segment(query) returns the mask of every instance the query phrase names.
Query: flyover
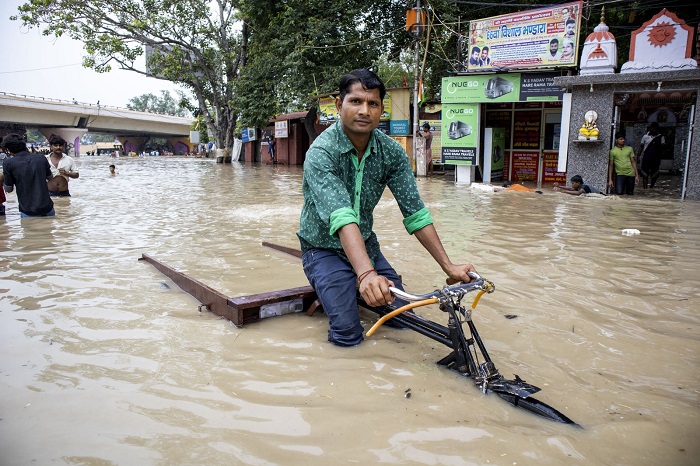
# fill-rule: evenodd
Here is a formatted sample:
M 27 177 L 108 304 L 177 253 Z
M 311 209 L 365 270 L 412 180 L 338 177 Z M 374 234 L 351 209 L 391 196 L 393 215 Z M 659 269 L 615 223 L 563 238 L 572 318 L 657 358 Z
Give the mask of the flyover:
M 127 152 L 131 151 L 140 152 L 147 141 L 153 137 L 166 138 L 172 143 L 176 153 L 188 152 L 191 148 L 189 137 L 191 125 L 194 119 L 129 110 L 116 107 L 65 101 L 40 97 L 26 96 L 0 92 L 0 130 L 2 134 L 29 127 L 36 128 L 47 137 L 52 133 L 59 135 L 68 141 L 71 154 L 79 153 L 80 139 L 86 132 L 113 133 Z

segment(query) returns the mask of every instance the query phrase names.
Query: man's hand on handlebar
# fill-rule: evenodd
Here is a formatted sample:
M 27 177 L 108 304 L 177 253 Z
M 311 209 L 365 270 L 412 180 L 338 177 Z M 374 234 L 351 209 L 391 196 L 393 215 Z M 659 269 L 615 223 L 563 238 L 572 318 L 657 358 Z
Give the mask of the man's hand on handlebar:
M 460 282 L 469 283 L 476 279 L 468 273 L 476 273 L 475 267 L 471 264 L 452 264 L 446 272 L 448 275 L 448 283 L 452 284 Z
M 394 283 L 385 277 L 377 274 L 376 272 L 372 272 L 369 276 L 360 283 L 359 291 L 365 302 L 371 306 L 378 306 L 390 304 L 394 301 L 394 297 L 389 290 L 389 287 L 395 287 Z

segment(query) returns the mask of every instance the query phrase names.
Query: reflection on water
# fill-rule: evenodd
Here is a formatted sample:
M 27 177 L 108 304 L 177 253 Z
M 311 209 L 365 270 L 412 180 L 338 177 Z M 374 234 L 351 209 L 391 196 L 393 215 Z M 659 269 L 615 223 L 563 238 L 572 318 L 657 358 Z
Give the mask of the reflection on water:
M 109 158 L 79 158 L 81 177 L 71 182 L 72 199 L 56 199 L 55 219 L 19 219 L 15 195 L 9 194 L 7 219 L 0 219 L 0 340 L 2 345 L 0 447 L 4 464 L 64 462 L 79 464 L 291 464 L 388 463 L 444 465 L 500 464 L 695 464 L 699 452 L 698 333 L 700 238 L 700 203 L 644 197 L 577 198 L 554 194 L 492 193 L 473 192 L 438 179 L 417 180 L 448 252 L 455 259 L 468 260 L 497 285 L 497 293 L 483 298 L 474 316 L 491 355 L 504 375 L 515 373 L 544 390 L 537 397 L 586 427 L 583 431 L 549 422 L 512 408 L 494 395 L 483 395 L 471 382 L 435 365 L 448 350 L 417 334 L 385 328 L 357 348 L 336 348 L 325 341 L 327 325 L 324 315 L 289 315 L 238 328 L 213 315 L 197 312 L 197 302 L 149 265 L 136 260 L 145 252 L 231 296 L 307 285 L 298 259 L 260 246 L 264 240 L 297 248 L 295 234 L 302 202 L 300 168 L 221 165 L 202 159 L 117 159 L 119 175 L 109 176 Z M 444 277 L 415 239 L 406 235 L 394 201 L 388 193 L 377 208 L 375 221 L 384 252 L 401 274 L 409 291 L 423 293 L 442 285 Z M 444 315 L 436 308 L 424 308 L 428 317 L 443 323 Z M 640 236 L 622 236 L 625 228 L 639 229 Z M 363 314 L 366 329 L 376 317 Z

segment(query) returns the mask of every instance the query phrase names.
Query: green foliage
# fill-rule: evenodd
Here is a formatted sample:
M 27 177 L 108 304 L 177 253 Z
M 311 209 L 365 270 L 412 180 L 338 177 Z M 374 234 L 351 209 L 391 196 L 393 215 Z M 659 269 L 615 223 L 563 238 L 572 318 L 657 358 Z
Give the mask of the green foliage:
M 27 143 L 31 144 L 47 142 L 47 140 L 45 136 L 37 130 L 35 129 L 31 129 L 27 128 L 26 133 Z
M 151 93 L 131 98 L 126 107 L 131 110 L 183 117 L 188 116 L 188 110 L 182 106 L 182 99 L 186 99 L 182 95 L 180 101 L 176 101 L 172 96 L 169 91 L 161 91 L 161 96 L 158 97 Z
M 285 1 L 242 1 L 242 13 L 253 32 L 250 37 L 248 56 L 249 61 L 238 84 L 237 90 L 241 105 L 241 117 L 245 126 L 263 126 L 275 114 L 306 110 L 316 103 L 310 96 L 336 90 L 338 80 L 345 72 L 358 68 L 376 68 L 382 57 L 397 57 L 408 40 L 405 34 L 405 2 L 394 0 L 360 0 L 349 2 L 342 0 L 289 0 Z

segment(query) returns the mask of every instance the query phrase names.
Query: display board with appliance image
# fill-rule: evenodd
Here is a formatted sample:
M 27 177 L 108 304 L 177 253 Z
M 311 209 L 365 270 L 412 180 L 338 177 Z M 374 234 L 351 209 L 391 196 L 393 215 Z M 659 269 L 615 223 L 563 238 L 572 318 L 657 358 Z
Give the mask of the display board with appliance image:
M 441 121 L 441 152 L 443 164 L 464 165 L 478 165 L 478 150 L 479 104 L 443 104 L 443 117 Z

